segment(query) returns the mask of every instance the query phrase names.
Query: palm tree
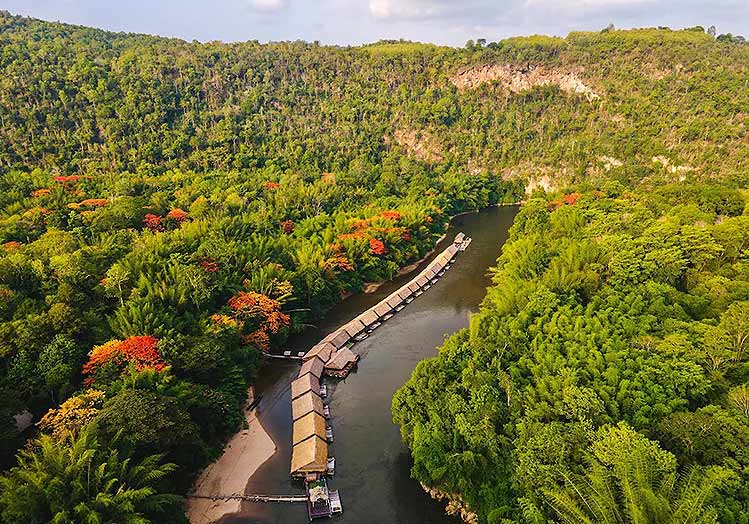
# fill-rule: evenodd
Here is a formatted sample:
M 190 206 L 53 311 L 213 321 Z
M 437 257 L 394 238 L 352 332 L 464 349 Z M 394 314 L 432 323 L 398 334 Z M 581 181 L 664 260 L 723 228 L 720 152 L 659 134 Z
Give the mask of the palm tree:
M 0 478 L 0 521 L 9 524 L 105 524 L 109 523 L 132 524 L 151 524 L 151 516 L 162 514 L 164 510 L 176 508 L 181 499 L 175 495 L 158 493 L 155 486 L 177 467 L 173 464 L 161 464 L 161 456 L 154 455 L 134 464 L 130 458 L 121 458 L 118 450 L 101 448 L 90 426 L 81 430 L 78 436 L 71 435 L 63 441 L 56 441 L 46 434 L 35 440 L 33 447 L 20 453 L 17 466 Z
M 571 524 L 711 524 L 718 523 L 715 511 L 707 505 L 707 501 L 717 488 L 733 475 L 724 468 L 715 467 L 704 470 L 693 468 L 680 475 L 675 468 L 665 473 L 643 454 L 635 452 L 609 467 L 595 459 L 591 459 L 591 467 L 585 476 L 573 478 L 565 476 L 565 488 L 546 493 L 546 500 L 562 523 Z

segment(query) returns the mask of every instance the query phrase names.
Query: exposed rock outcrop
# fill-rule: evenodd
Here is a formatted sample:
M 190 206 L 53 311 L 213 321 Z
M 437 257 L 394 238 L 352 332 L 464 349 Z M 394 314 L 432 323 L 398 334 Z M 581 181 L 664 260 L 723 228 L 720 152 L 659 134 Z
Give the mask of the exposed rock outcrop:
M 555 85 L 565 92 L 583 96 L 590 101 L 600 99 L 599 95 L 583 82 L 575 73 L 555 70 L 537 66 L 526 69 L 510 65 L 487 64 L 462 70 L 450 80 L 459 90 L 475 88 L 485 83 L 497 81 L 512 92 L 517 93 L 529 90 L 533 87 Z
M 470 510 L 466 502 L 459 495 L 449 494 L 434 488 L 430 488 L 423 484 L 421 484 L 423 489 L 434 499 L 440 501 L 447 501 L 446 512 L 450 515 L 459 517 L 464 524 L 478 524 L 479 520 L 478 515 Z
M 393 137 L 395 142 L 404 147 L 409 154 L 428 163 L 435 163 L 443 160 L 443 156 L 435 139 L 424 131 L 418 131 L 411 129 L 397 129 L 394 133 Z M 388 139 L 386 136 L 386 144 Z

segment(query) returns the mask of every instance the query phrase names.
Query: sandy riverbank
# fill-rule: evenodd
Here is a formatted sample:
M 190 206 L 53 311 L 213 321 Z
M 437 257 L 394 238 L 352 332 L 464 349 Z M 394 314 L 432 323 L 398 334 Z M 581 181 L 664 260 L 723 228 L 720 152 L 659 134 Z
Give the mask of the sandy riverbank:
M 255 409 L 249 410 L 245 407 L 245 417 L 248 427 L 235 434 L 228 443 L 221 457 L 203 471 L 193 487 L 193 492 L 200 495 L 229 494 L 243 494 L 250 478 L 263 463 L 273 456 L 277 447 L 257 418 Z M 210 524 L 219 521 L 223 515 L 239 512 L 240 508 L 240 501 L 216 501 L 189 498 L 187 502 L 187 513 L 191 524 Z M 249 388 L 247 406 L 251 405 L 254 397 L 252 388 Z

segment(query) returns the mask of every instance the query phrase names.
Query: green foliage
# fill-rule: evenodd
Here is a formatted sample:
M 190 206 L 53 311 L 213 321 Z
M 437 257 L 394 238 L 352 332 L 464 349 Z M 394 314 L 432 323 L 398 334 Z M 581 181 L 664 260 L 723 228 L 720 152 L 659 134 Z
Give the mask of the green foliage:
M 32 448 L 21 452 L 18 465 L 0 478 L 0 516 L 6 524 L 44 524 L 52 522 L 63 524 L 76 524 L 84 522 L 118 522 L 132 524 L 175 522 L 170 516 L 181 504 L 180 497 L 156 491 L 160 482 L 175 469 L 175 465 L 163 463 L 160 456 L 154 455 L 138 460 L 101 446 L 90 430 L 86 430 L 76 437 L 71 437 L 65 442 L 58 442 L 45 435 L 34 441 Z
M 669 187 L 619 196 L 592 189 L 559 208 L 553 195 L 528 201 L 519 214 L 493 274 L 494 283 L 469 329 L 451 337 L 435 359 L 420 363 L 409 382 L 395 396 L 392 413 L 413 453 L 415 478 L 444 491 L 460 493 L 485 523 L 520 515 L 513 522 L 533 522 L 538 516 L 568 522 L 671 522 L 676 515 L 680 522 L 744 522 L 749 518 L 746 445 L 749 438 L 747 382 L 747 283 L 745 234 L 734 235 L 746 216 L 731 216 L 739 206 L 716 208 L 710 196 L 716 192 L 715 186 L 683 183 L 678 195 Z M 693 496 L 699 500 L 691 517 L 678 515 Z M 728 202 L 742 194 L 724 187 Z M 682 465 L 680 486 L 676 460 Z M 550 492 L 555 512 L 546 503 Z M 629 425 L 610 429 L 623 421 Z

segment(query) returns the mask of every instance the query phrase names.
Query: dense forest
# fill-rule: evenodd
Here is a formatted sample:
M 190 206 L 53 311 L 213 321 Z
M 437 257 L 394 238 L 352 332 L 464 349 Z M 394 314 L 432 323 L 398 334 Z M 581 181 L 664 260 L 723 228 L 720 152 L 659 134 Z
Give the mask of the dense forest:
M 115 33 L 0 14 L 0 466 L 0 522 L 11 524 L 102 522 L 154 523 L 185 522 L 179 496 L 240 425 L 247 387 L 262 370 L 263 353 L 281 348 L 286 338 L 319 320 L 330 307 L 368 282 L 386 280 L 430 250 L 453 214 L 532 195 L 517 220 L 481 312 L 468 330 L 450 338 L 437 359 L 423 363 L 394 401 L 394 415 L 415 455 L 414 476 L 424 484 L 461 496 L 483 522 L 577 522 L 592 505 L 580 486 L 637 485 L 644 512 L 668 513 L 670 505 L 698 508 L 686 522 L 709 522 L 711 507 L 723 522 L 747 522 L 747 357 L 749 282 L 746 239 L 747 129 L 749 45 L 727 35 L 716 38 L 699 28 L 572 33 L 566 38 L 518 38 L 457 49 L 405 42 L 385 42 L 359 47 L 333 47 L 307 43 L 206 43 Z M 618 494 L 610 503 L 615 514 L 625 503 Z

